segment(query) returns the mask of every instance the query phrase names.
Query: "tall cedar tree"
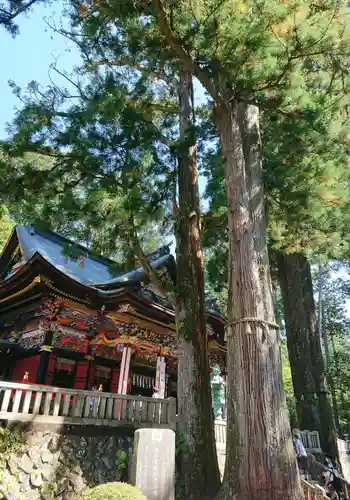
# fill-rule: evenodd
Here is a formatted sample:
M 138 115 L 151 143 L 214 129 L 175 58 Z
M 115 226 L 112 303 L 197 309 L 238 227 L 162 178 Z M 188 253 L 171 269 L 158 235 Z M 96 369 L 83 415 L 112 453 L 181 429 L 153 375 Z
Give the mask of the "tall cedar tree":
M 179 431 L 184 443 L 180 462 L 181 466 L 181 479 L 183 483 L 183 498 L 190 499 L 213 499 L 219 489 L 220 481 L 213 430 L 213 417 L 208 362 L 204 286 L 204 273 L 201 236 L 200 209 L 199 201 L 194 112 L 193 87 L 192 75 L 181 70 L 179 92 L 180 114 L 180 138 L 182 139 L 179 151 L 178 172 L 178 208 L 175 219 L 175 228 L 177 263 L 177 328 L 179 339 L 178 391 Z
M 289 356 L 292 369 L 294 391 L 296 397 L 299 426 L 306 429 L 312 428 L 320 432 L 322 449 L 337 458 L 337 440 L 325 374 L 325 369 L 316 319 L 310 263 L 308 259 L 312 254 L 332 258 L 348 254 L 348 237 L 347 233 L 349 200 L 348 183 L 348 159 L 349 123 L 342 110 L 335 106 L 317 115 L 314 109 L 312 119 L 294 121 L 281 123 L 281 131 L 284 139 L 276 149 L 276 144 L 270 143 L 274 150 L 268 149 L 267 154 L 267 182 L 271 196 L 271 239 L 277 251 L 272 254 L 276 257 L 277 273 L 283 297 Z M 288 150 L 297 137 L 301 140 L 294 157 L 288 156 Z M 288 175 L 294 165 L 298 165 L 298 175 Z M 289 139 L 292 124 L 295 137 Z M 265 127 L 267 141 L 271 131 Z
M 337 440 L 331 402 L 328 391 L 323 355 L 321 347 L 321 342 L 316 323 L 316 314 L 310 264 L 305 256 L 301 253 L 286 254 L 280 251 L 277 256 L 278 273 L 284 306 L 284 315 L 287 334 L 287 342 L 292 374 L 299 428 L 319 430 L 322 449 L 333 457 L 338 459 Z
M 55 224 L 63 219 L 66 232 L 74 225 L 73 234 L 83 236 L 89 228 L 99 239 L 101 230 L 105 236 L 102 248 L 110 254 L 118 252 L 117 241 L 125 239 L 145 269 L 154 285 L 163 293 L 163 287 L 147 262 L 139 240 L 139 232 L 151 220 L 168 223 L 170 210 L 168 200 L 172 199 L 172 189 L 177 177 L 178 205 L 175 211 L 175 228 L 178 270 L 176 301 L 176 316 L 179 338 L 179 430 L 183 443 L 180 465 L 185 498 L 213 498 L 218 490 L 220 482 L 214 435 L 207 349 L 203 262 L 201 251 L 201 237 L 193 101 L 192 77 L 182 71 L 180 80 L 173 78 L 171 93 L 160 87 L 147 85 L 144 76 L 126 75 L 127 85 L 123 88 L 121 75 L 112 71 L 102 72 L 85 88 L 79 86 L 79 103 L 69 107 L 70 97 L 63 98 L 64 91 L 52 88 L 44 95 L 33 82 L 30 86 L 29 96 L 20 96 L 27 104 L 18 115 L 14 127 L 15 136 L 7 149 L 12 156 L 32 150 L 51 159 L 48 165 L 37 164 L 37 157 L 30 162 L 15 157 L 12 162 L 7 159 L 2 163 L 4 180 L 2 192 L 14 203 L 23 198 L 27 207 L 21 207 L 22 216 L 33 217 L 33 206 L 39 218 Z M 171 115 L 180 115 L 180 134 L 175 134 L 175 123 Z M 180 106 L 174 101 L 173 90 L 179 92 Z M 135 85 L 131 93 L 131 80 Z M 177 158 L 177 171 L 173 159 Z M 158 128 L 163 125 L 161 134 Z
M 329 398 L 327 397 L 322 354 L 316 324 L 310 265 L 305 255 L 317 254 L 335 258 L 348 253 L 347 231 L 349 206 L 348 179 L 348 155 L 349 125 L 341 109 L 335 105 L 330 109 L 299 109 L 294 116 L 277 115 L 273 112 L 264 112 L 263 127 L 263 151 L 268 205 L 270 250 L 274 263 L 278 265 L 280 282 L 283 294 L 286 328 L 295 394 L 299 395 L 297 407 L 300 427 L 320 430 L 323 449 L 336 456 L 336 438 Z M 227 271 L 223 263 L 228 249 L 221 243 L 225 237 L 225 230 L 219 231 L 220 225 L 224 230 L 228 219 L 224 209 L 226 203 L 222 179 L 223 168 L 218 153 L 208 153 L 206 173 L 208 177 L 207 194 L 210 200 L 211 219 L 206 223 L 205 244 L 216 248 L 216 241 L 220 241 L 217 252 L 212 252 L 208 264 L 209 277 L 214 285 L 222 288 L 225 284 Z M 213 273 L 219 261 L 221 274 Z

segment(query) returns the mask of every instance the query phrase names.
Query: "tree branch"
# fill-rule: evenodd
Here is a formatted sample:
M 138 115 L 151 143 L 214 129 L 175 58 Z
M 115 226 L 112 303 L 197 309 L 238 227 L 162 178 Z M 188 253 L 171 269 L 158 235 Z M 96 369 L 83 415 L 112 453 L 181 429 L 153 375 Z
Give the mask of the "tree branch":
M 170 301 L 175 308 L 175 297 L 173 292 L 166 290 L 160 282 L 158 277 L 156 273 L 149 262 L 147 257 L 142 248 L 138 237 L 134 222 L 134 218 L 131 214 L 128 221 L 129 230 L 128 232 L 129 240 L 135 255 L 141 264 L 145 273 L 149 280 L 155 287 L 161 295 L 166 296 Z
M 222 100 L 213 83 L 208 72 L 200 68 L 192 59 L 182 46 L 181 40 L 178 39 L 173 32 L 170 26 L 165 12 L 163 7 L 162 0 L 152 0 L 153 5 L 158 19 L 160 30 L 169 46 L 173 52 L 179 59 L 187 70 L 191 73 L 198 79 L 214 100 L 218 102 Z
M 125 59 L 115 59 L 109 60 L 107 59 L 103 59 L 99 61 L 94 61 L 93 64 L 97 66 L 101 66 L 106 65 L 111 67 L 115 66 L 122 67 L 126 66 L 139 72 L 152 78 L 152 79 L 161 80 L 172 85 L 177 89 L 179 88 L 179 82 L 177 78 L 159 69 L 155 71 L 141 65 L 133 60 L 124 58 Z
M 0 17 L 0 24 L 3 24 L 8 23 L 12 21 L 19 15 L 29 9 L 32 5 L 38 1 L 39 0 L 31 0 L 27 3 L 21 5 L 17 10 L 12 13 L 9 12 L 11 11 L 7 11 L 4 9 L 0 9 L 1 12 Z

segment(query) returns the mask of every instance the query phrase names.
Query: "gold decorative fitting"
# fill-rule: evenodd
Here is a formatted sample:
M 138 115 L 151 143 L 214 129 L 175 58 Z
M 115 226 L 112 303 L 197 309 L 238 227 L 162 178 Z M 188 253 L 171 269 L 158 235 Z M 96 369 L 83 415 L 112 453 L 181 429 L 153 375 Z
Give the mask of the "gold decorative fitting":
M 81 299 L 62 291 L 54 286 L 53 285 L 51 281 L 46 277 L 42 277 L 42 281 L 51 289 L 53 290 L 59 294 L 58 298 L 65 298 L 74 299 L 70 302 L 77 303 L 91 304 L 91 301 L 88 299 Z
M 2 303 L 8 301 L 21 295 L 30 290 L 37 285 L 41 281 L 41 277 L 39 276 L 38 276 L 34 278 L 32 282 L 21 290 L 20 290 L 17 292 L 2 299 L 0 299 L 0 303 Z
M 52 352 L 52 346 L 47 345 L 43 345 L 40 347 L 40 351 L 47 352 Z
M 85 360 L 89 361 L 93 361 L 94 360 L 94 356 L 90 355 L 85 355 Z
M 136 314 L 136 310 L 129 304 L 123 304 L 118 308 L 118 312 L 123 313 L 132 313 Z

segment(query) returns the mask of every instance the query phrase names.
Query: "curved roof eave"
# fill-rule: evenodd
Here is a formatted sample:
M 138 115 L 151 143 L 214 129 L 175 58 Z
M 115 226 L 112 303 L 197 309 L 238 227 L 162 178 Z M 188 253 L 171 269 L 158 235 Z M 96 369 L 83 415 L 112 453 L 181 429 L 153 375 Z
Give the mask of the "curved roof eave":
M 103 287 L 109 287 L 115 285 L 132 284 L 136 284 L 142 281 L 142 279 L 146 277 L 146 273 L 141 265 L 140 267 L 132 271 L 126 273 L 122 275 L 102 283 L 97 284 L 93 285 L 98 288 Z M 170 263 L 175 263 L 174 257 L 170 254 L 166 254 L 153 261 L 150 262 L 152 269 L 156 270 Z
M 102 290 L 79 281 L 73 277 L 54 266 L 51 262 L 46 259 L 37 251 L 18 271 L 0 284 L 0 294 L 7 293 L 9 289 L 13 288 L 27 276 L 26 283 L 30 279 L 36 276 L 41 275 L 48 278 L 54 285 L 58 294 L 61 291 L 63 296 L 68 289 L 72 295 L 76 295 L 77 300 L 89 297 L 93 303 L 97 300 L 102 304 L 105 298 L 111 301 L 129 297 L 130 300 L 134 301 L 162 312 L 173 317 L 173 312 L 158 304 L 139 297 L 138 294 L 134 293 L 130 283 L 125 283 L 126 286 L 120 286 L 113 290 Z M 64 290 L 60 290 L 59 281 L 65 281 Z

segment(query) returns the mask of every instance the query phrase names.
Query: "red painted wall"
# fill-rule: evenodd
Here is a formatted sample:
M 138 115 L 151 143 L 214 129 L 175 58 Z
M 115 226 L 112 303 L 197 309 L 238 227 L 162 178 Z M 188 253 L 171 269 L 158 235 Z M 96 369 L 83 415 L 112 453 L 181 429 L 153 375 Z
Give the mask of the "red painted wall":
M 47 385 L 52 385 L 53 377 L 56 365 L 57 357 L 56 355 L 52 354 L 51 354 L 48 368 L 46 376 L 46 381 L 45 381 Z
M 118 391 L 118 387 L 120 371 L 119 369 L 114 369 L 112 375 L 111 392 L 113 393 L 117 393 Z
M 90 368 L 90 374 L 88 384 L 88 390 L 91 390 L 94 384 L 95 376 L 96 369 L 94 364 L 92 364 Z
M 87 361 L 77 362 L 76 374 L 75 377 L 74 389 L 76 389 L 85 390 L 86 386 L 86 382 L 88 371 L 88 363 Z
M 40 355 L 35 355 L 37 356 L 33 356 L 19 360 L 17 360 L 15 367 L 12 374 L 12 381 L 22 383 L 25 371 L 29 373 L 28 383 L 36 383 L 36 378 L 40 360 Z

